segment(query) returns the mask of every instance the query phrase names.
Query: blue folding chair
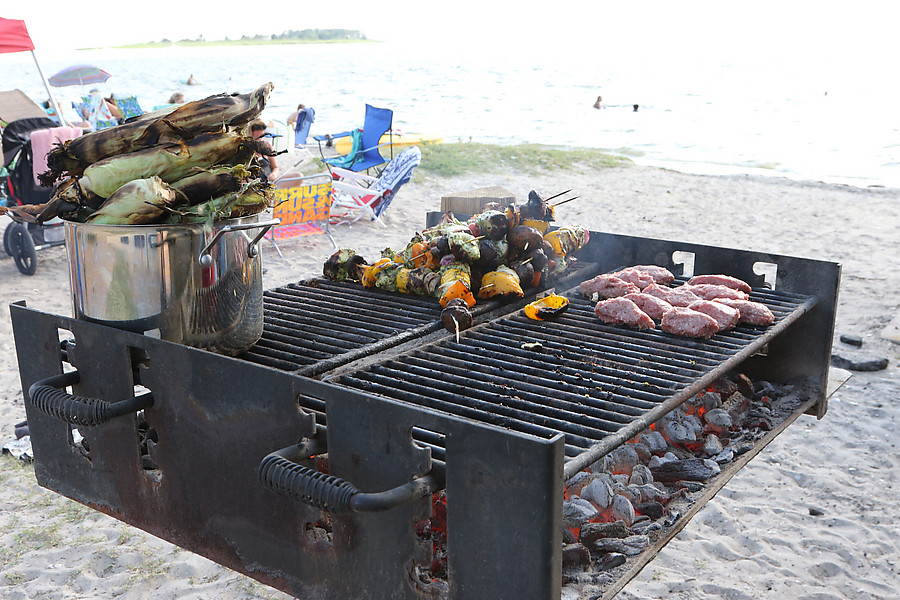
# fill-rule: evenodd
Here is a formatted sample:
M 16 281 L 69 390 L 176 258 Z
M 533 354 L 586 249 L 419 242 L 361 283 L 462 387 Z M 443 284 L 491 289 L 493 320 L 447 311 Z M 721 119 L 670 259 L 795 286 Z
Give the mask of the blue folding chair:
M 363 127 L 359 130 L 348 131 L 335 134 L 312 136 L 318 143 L 323 162 L 329 165 L 356 172 L 360 172 L 386 164 L 393 156 L 393 140 L 391 130 L 393 113 L 391 109 L 379 108 L 366 104 L 365 118 Z M 330 158 L 325 158 L 322 143 L 331 140 L 354 135 L 350 152 L 341 156 Z M 378 149 L 386 146 L 391 149 L 390 159 L 383 157 Z M 381 144 L 381 138 L 387 133 L 390 141 Z

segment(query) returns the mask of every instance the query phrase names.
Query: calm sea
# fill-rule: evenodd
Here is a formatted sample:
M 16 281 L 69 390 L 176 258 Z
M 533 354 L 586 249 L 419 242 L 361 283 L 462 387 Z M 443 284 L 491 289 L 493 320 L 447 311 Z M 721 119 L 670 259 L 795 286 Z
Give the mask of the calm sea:
M 63 56 L 38 54 L 46 76 L 77 62 L 96 64 L 114 76 L 98 87 L 105 93 L 136 95 L 145 110 L 166 102 L 172 91 L 184 91 L 189 101 L 222 92 L 248 92 L 270 80 L 276 86 L 263 118 L 282 121 L 301 102 L 317 110 L 312 134 L 335 132 L 362 125 L 365 103 L 394 109 L 394 126 L 405 132 L 431 134 L 445 139 L 510 144 L 523 142 L 599 148 L 626 155 L 637 162 L 704 174 L 751 173 L 852 184 L 900 187 L 900 116 L 893 93 L 879 87 L 881 79 L 866 79 L 855 64 L 781 63 L 754 53 L 679 54 L 677 47 L 651 61 L 645 53 L 618 52 L 605 54 L 550 52 L 526 43 L 493 51 L 418 47 L 397 42 L 390 43 L 81 51 Z M 47 97 L 29 53 L 0 56 L 4 89 L 20 88 L 38 102 Z M 80 87 L 57 88 L 63 100 L 78 96 Z M 186 86 L 183 82 L 192 74 L 202 85 Z M 602 94 L 604 109 L 592 108 L 597 96 Z

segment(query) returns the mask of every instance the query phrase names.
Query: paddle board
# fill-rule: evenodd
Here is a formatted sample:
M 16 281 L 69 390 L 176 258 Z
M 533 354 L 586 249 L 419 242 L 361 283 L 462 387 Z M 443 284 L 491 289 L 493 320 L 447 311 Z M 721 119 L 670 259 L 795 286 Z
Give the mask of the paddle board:
M 379 144 L 390 144 L 394 151 L 401 150 L 406 147 L 417 145 L 442 143 L 445 139 L 425 134 L 405 133 L 394 133 L 392 139 L 390 134 L 383 135 L 380 140 Z M 349 153 L 352 147 L 352 139 L 350 135 L 345 137 L 337 138 L 332 142 L 336 152 L 343 155 Z M 390 152 L 389 146 L 385 145 L 379 149 L 383 155 L 385 151 Z

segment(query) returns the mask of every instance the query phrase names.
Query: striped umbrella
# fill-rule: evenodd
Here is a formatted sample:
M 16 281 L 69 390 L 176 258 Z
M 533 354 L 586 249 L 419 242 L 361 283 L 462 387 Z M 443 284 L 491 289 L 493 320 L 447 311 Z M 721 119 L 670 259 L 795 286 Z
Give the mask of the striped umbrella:
M 92 83 L 101 83 L 106 81 L 111 75 L 107 72 L 93 65 L 75 65 L 64 69 L 53 75 L 48 80 L 51 86 L 62 87 L 76 85 L 82 85 Z

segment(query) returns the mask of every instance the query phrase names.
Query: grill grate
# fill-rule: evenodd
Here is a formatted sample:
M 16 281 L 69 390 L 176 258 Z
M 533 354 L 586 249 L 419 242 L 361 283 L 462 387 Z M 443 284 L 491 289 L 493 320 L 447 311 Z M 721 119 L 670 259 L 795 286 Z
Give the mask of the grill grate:
M 338 384 L 408 402 L 506 428 L 548 438 L 558 433 L 564 434 L 567 459 L 580 456 L 600 442 L 650 417 L 654 420 L 763 347 L 769 340 L 816 304 L 814 298 L 762 289 L 753 291 L 751 299 L 768 305 L 777 320 L 767 328 L 741 326 L 705 341 L 675 336 L 657 329 L 640 331 L 602 323 L 593 314 L 594 303 L 571 293 L 569 311 L 554 321 L 534 322 L 520 313 L 497 319 L 463 332 L 458 344 L 452 336 L 410 352 L 337 377 Z
M 264 328 L 262 339 L 239 357 L 250 362 L 311 377 L 321 374 L 361 358 L 441 329 L 440 316 L 442 308 L 435 298 L 383 291 L 373 288 L 363 288 L 357 283 L 338 282 L 316 278 L 263 292 Z M 568 286 L 596 273 L 596 265 L 579 263 L 558 285 Z M 472 311 L 473 315 L 480 316 L 503 306 L 503 300 L 480 302 Z
M 380 343 L 390 338 L 394 344 L 439 329 L 441 307 L 434 299 L 388 293 L 354 284 L 314 279 L 265 291 L 264 296 L 264 330 L 262 338 L 240 357 L 244 360 L 286 371 L 295 371 L 303 375 L 311 375 L 383 349 Z

